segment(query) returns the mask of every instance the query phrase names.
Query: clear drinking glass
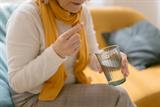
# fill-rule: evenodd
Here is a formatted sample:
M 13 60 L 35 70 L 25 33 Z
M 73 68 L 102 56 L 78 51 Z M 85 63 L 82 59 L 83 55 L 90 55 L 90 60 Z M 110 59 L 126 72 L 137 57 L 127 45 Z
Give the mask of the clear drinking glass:
M 121 69 L 121 58 L 119 46 L 115 45 L 110 45 L 112 46 L 109 46 L 103 49 L 98 53 L 96 53 L 96 55 L 104 73 L 107 79 L 109 85 L 115 85 L 113 86 L 119 85 L 126 81 L 126 79 L 124 75 L 122 74 Z

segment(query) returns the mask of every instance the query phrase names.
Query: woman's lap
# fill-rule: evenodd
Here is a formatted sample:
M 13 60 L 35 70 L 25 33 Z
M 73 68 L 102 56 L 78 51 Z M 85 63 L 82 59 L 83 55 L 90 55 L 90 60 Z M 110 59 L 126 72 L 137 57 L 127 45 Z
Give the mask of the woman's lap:
M 53 101 L 38 101 L 38 95 L 31 98 L 28 102 L 23 105 L 23 107 L 31 107 L 31 105 L 34 107 L 134 107 L 134 106 L 125 90 L 123 88 L 117 87 L 116 88 L 114 87 L 103 84 L 90 85 L 80 84 L 76 84 L 72 85 L 68 85 L 64 87 L 60 95 Z

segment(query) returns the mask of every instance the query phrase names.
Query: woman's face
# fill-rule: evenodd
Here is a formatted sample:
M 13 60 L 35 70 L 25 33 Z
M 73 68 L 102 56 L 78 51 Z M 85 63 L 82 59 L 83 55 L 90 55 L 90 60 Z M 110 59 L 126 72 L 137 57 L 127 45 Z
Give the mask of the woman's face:
M 86 0 L 57 0 L 57 1 L 61 7 L 70 12 L 75 13 L 79 11 L 81 9 L 82 5 Z

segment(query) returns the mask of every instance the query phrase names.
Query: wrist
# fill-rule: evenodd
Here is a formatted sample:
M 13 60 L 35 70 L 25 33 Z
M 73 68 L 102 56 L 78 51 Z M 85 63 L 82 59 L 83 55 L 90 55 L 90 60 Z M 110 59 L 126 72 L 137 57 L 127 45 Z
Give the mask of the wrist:
M 52 48 L 55 52 L 60 58 L 65 59 L 65 56 L 61 54 L 58 50 L 55 45 L 52 45 Z

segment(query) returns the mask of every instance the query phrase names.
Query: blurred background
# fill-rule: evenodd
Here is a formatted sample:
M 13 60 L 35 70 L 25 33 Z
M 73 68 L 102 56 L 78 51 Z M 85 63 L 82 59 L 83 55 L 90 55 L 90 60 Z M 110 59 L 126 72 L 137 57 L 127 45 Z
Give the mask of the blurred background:
M 160 0 L 89 0 L 91 1 L 87 4 L 90 6 L 124 6 L 133 8 L 141 12 L 155 25 L 159 28 L 160 28 Z

